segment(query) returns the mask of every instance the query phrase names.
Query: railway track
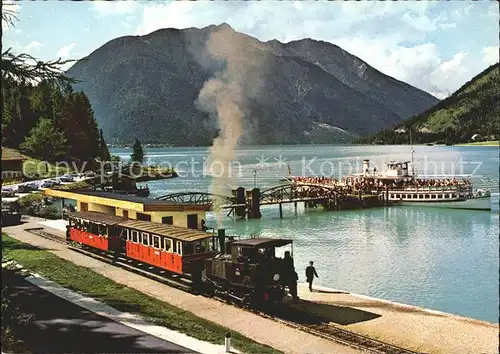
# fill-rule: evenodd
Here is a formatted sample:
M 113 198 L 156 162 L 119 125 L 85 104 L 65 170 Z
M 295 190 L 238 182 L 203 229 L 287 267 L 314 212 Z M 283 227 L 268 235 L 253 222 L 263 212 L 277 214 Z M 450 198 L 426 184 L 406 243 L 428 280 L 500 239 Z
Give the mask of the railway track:
M 413 351 L 371 338 L 333 325 L 326 319 L 316 315 L 307 314 L 296 309 L 287 306 L 276 311 L 270 312 L 265 312 L 239 305 L 225 298 L 210 296 L 216 300 L 236 306 L 242 309 L 272 320 L 317 336 L 326 339 L 336 342 L 370 353 L 403 354 L 418 354 L 419 352 Z M 42 228 L 33 228 L 25 230 L 31 233 L 58 243 L 66 245 L 69 249 L 101 261 L 118 266 L 140 275 L 187 292 L 197 294 L 192 288 L 191 283 L 189 279 L 172 275 L 155 267 L 123 257 L 116 257 L 104 251 L 97 251 L 91 248 L 74 246 L 65 240 L 46 231 Z

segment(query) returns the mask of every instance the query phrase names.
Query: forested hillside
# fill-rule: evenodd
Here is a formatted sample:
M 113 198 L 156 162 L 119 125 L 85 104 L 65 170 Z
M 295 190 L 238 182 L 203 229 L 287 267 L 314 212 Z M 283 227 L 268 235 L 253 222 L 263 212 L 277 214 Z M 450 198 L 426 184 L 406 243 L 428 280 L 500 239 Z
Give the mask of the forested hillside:
M 498 140 L 500 136 L 500 106 L 499 63 L 489 67 L 465 84 L 453 94 L 433 107 L 419 115 L 412 117 L 403 123 L 391 128 L 358 140 L 358 143 L 393 144 L 407 144 L 409 140 L 409 131 L 412 131 L 414 143 L 444 143 L 451 144 L 468 142 L 475 134 L 479 135 L 474 139 L 489 140 Z
M 37 85 L 33 85 L 5 79 L 2 86 L 2 146 L 19 149 L 27 155 L 49 161 L 62 160 L 83 162 L 93 160 L 97 157 L 105 157 L 109 154 L 106 146 L 100 134 L 91 106 L 87 97 L 83 92 L 74 92 L 69 83 L 62 86 L 51 81 L 43 81 Z

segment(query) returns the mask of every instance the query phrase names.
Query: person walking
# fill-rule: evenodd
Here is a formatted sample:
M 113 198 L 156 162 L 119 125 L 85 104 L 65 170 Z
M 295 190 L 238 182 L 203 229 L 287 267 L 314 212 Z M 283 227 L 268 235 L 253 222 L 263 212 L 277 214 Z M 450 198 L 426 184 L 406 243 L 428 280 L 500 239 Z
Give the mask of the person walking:
M 317 273 L 313 265 L 313 261 L 311 261 L 310 260 L 309 265 L 306 269 L 306 278 L 309 285 L 309 289 L 312 293 L 312 285 L 314 277 L 314 276 L 318 278 L 319 278 Z

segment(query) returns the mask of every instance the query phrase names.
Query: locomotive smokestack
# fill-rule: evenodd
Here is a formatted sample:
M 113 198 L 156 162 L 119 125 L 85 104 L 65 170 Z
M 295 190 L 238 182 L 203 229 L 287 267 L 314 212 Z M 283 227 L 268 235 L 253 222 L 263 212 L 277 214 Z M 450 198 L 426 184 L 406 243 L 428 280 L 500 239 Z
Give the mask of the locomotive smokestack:
M 218 229 L 218 234 L 220 249 L 221 253 L 225 253 L 225 229 Z

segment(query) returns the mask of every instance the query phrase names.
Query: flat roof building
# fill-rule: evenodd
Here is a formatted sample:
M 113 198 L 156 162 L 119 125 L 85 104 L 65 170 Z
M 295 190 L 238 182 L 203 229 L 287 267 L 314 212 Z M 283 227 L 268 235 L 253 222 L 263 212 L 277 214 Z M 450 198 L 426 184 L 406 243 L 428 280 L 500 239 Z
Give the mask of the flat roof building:
M 209 205 L 189 203 L 175 203 L 167 201 L 135 196 L 134 195 L 92 190 L 72 190 L 44 189 L 44 195 L 65 199 L 76 200 L 76 211 L 85 212 L 97 212 L 110 215 L 123 217 L 129 219 L 143 221 L 148 221 L 195 229 L 202 229 L 201 220 L 206 218 L 206 212 L 210 207 Z

